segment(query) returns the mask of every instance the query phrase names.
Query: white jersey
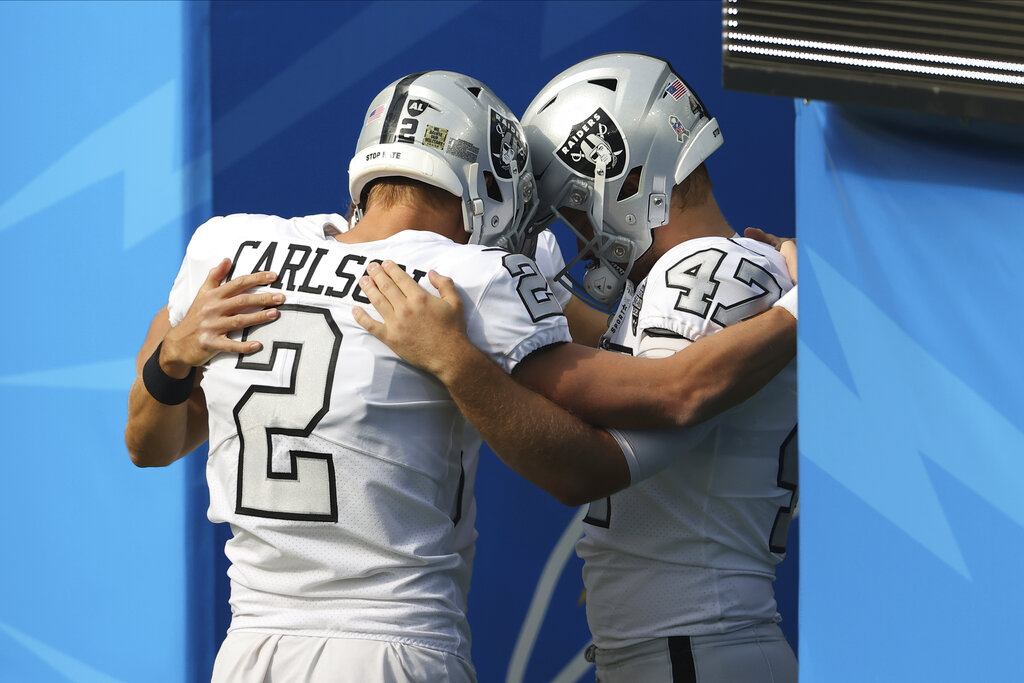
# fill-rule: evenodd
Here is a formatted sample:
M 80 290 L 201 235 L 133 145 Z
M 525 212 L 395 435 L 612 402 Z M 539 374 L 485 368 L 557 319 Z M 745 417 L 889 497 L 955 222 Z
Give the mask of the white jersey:
M 233 538 L 227 542 L 233 630 L 385 640 L 441 650 L 469 659 L 469 633 L 465 612 L 476 533 L 473 489 L 480 439 L 436 379 L 408 365 L 354 321 L 352 307 L 359 304 L 376 316 L 357 284 L 369 261 L 389 259 L 398 263 L 434 294 L 425 273 L 431 268 L 454 279 L 465 302 L 469 338 L 508 372 L 534 349 L 570 339 L 565 319 L 533 262 L 524 256 L 478 246 L 459 245 L 432 232 L 407 230 L 381 241 L 345 245 L 331 237 L 345 220 L 335 214 L 286 219 L 271 216 L 237 215 L 212 219 L 195 232 L 169 298 L 171 324 L 181 321 L 210 269 L 226 256 L 233 259 L 232 277 L 269 269 L 279 273 L 278 281 L 255 291 L 280 291 L 287 297 L 278 320 L 245 330 L 238 337 L 263 341 L 263 350 L 247 356 L 220 354 L 206 366 L 202 383 L 209 409 L 210 443 L 207 474 L 210 491 L 209 519 L 232 524 Z
M 796 499 L 796 370 L 793 362 L 759 392 L 740 405 L 693 429 L 615 433 L 629 443 L 638 458 L 668 463 L 663 470 L 604 500 L 591 504 L 577 550 L 584 563 L 588 621 L 598 648 L 621 648 L 660 636 L 721 634 L 754 624 L 779 621 L 772 585 L 775 565 L 783 558 L 786 533 Z M 633 294 L 625 296 L 604 339 L 608 347 L 642 356 L 647 348 L 665 347 L 669 338 L 679 347 L 767 309 L 781 294 L 792 287 L 783 258 L 767 245 L 743 238 L 699 238 L 676 246 L 662 257 Z
M 549 288 L 563 309 L 572 297 L 572 292 L 557 279 L 558 274 L 565 268 L 565 263 L 556 238 L 550 229 L 546 229 L 539 233 L 534 259 L 547 280 Z

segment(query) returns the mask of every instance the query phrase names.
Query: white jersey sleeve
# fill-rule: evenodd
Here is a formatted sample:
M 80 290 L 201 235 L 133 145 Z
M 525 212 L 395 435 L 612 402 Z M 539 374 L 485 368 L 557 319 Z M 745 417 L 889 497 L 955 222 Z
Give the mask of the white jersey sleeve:
M 562 308 L 568 303 L 572 295 L 571 291 L 556 279 L 559 273 L 566 267 L 557 239 L 550 229 L 546 229 L 539 234 L 535 258 L 536 263 L 546 278 L 549 288 Z
M 646 352 L 667 344 L 657 338 L 672 338 L 691 343 L 726 326 L 752 317 L 766 310 L 793 286 L 782 256 L 772 247 L 750 239 L 735 237 L 730 239 L 704 238 L 690 240 L 676 246 L 661 257 L 627 304 L 631 307 L 629 316 L 616 316 L 629 326 L 619 338 L 619 342 L 631 348 L 635 355 L 654 355 Z
M 491 357 L 507 372 L 511 372 L 515 365 L 531 353 L 550 344 L 569 340 L 568 336 L 562 336 L 561 332 L 568 329 L 564 313 L 548 287 L 545 277 L 533 260 L 522 254 L 502 253 L 500 257 L 501 268 L 494 273 L 492 281 L 485 288 L 486 297 L 473 304 L 467 317 L 467 333 L 476 345 L 484 349 L 492 349 Z M 514 331 L 531 328 L 539 328 L 536 334 L 526 337 Z M 514 341 L 512 346 L 505 340 Z

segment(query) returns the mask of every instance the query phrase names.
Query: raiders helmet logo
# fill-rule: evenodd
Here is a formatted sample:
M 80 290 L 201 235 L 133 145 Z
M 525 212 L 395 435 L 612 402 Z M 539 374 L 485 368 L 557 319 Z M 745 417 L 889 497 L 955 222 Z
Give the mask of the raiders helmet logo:
M 489 142 L 492 165 L 495 175 L 503 179 L 510 179 L 512 175 L 512 163 L 516 164 L 517 174 L 524 171 L 527 163 L 527 149 L 524 136 L 519 126 L 513 121 L 504 117 L 491 107 L 490 112 L 490 129 Z
M 557 150 L 556 155 L 565 165 L 578 174 L 593 179 L 598 160 L 603 160 L 606 171 L 606 179 L 610 180 L 622 174 L 626 166 L 627 157 L 625 145 L 619 129 L 612 119 L 601 107 L 581 122 L 573 125 L 570 134 Z

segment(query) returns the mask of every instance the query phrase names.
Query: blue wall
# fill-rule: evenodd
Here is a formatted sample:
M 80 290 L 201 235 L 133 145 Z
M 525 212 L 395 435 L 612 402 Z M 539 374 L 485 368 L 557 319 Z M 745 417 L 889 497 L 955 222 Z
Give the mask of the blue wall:
M 519 113 L 549 77 L 580 59 L 610 50 L 634 50 L 665 56 L 691 82 L 722 126 L 726 143 L 709 162 L 717 198 L 736 229 L 753 224 L 784 235 L 794 232 L 792 102 L 721 90 L 720 3 L 710 2 L 460 2 L 0 3 L 0 245 L 8 263 L 12 313 L 5 316 L 0 391 L 11 456 L 0 497 L 6 562 L 0 564 L 0 680 L 201 681 L 227 624 L 221 530 L 206 523 L 202 452 L 164 470 L 135 470 L 121 442 L 128 388 L 134 376 L 134 357 L 151 316 L 163 303 L 192 228 L 210 215 L 243 211 L 293 215 L 343 210 L 348 204 L 346 170 L 366 106 L 380 87 L 409 72 L 439 68 L 465 71 L 488 83 Z M 571 550 L 574 514 L 485 456 L 478 479 L 480 541 L 470 605 L 475 660 L 482 681 L 575 681 L 588 667 L 577 656 L 587 640 L 578 563 Z M 784 563 L 779 591 L 789 636 L 795 642 L 795 557 Z
M 7 308 L 0 337 L 0 393 L 6 447 L 0 498 L 3 557 L 0 567 L 0 679 L 14 681 L 104 681 L 183 680 L 186 636 L 185 471 L 181 464 L 164 471 L 132 468 L 122 443 L 127 391 L 135 374 L 134 359 L 149 320 L 166 296 L 168 277 L 180 260 L 184 236 L 204 209 L 188 181 L 194 156 L 186 155 L 189 119 L 185 114 L 190 69 L 182 9 L 179 3 L 2 3 L 0 9 L 0 248 L 4 258 Z
M 1024 563 L 1024 416 L 1020 409 L 1024 374 L 1018 350 L 1024 334 L 1017 294 L 1024 249 L 1024 128 L 816 104 L 797 104 L 797 211 L 801 253 L 800 404 L 802 489 L 801 680 L 809 683 L 945 681 L 1024 681 L 1018 619 L 1024 607 L 1020 576 Z

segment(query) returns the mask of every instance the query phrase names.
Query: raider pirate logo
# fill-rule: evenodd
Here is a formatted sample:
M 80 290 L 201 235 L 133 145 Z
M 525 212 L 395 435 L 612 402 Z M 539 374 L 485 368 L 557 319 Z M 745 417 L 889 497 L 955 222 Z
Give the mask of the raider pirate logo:
M 509 180 L 512 176 L 511 166 L 514 160 L 520 174 L 525 168 L 527 160 L 527 149 L 522 132 L 518 125 L 513 121 L 504 117 L 492 108 L 490 112 L 490 132 L 489 141 L 492 164 L 495 174 L 500 178 Z
M 557 151 L 557 157 L 572 170 L 586 177 L 593 178 L 597 160 L 603 159 L 605 163 L 607 181 L 622 174 L 626 165 L 626 151 L 624 142 L 618 128 L 612 119 L 601 107 L 594 112 L 582 121 L 573 126 L 570 134 Z

